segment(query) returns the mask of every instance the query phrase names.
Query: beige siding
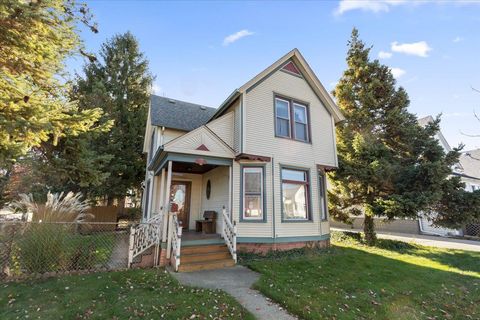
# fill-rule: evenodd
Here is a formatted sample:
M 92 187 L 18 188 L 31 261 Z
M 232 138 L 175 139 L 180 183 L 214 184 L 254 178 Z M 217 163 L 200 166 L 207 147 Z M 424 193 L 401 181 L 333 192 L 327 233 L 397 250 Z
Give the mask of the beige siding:
M 171 129 L 166 128 L 163 133 L 163 144 L 165 144 L 172 140 L 185 134 L 187 132 L 179 130 Z M 159 131 L 161 131 L 160 129 Z
M 200 214 L 201 216 L 205 210 L 212 210 L 217 212 L 217 233 L 221 233 L 222 223 L 222 213 L 223 207 L 228 208 L 229 200 L 229 167 L 225 166 L 221 166 L 214 169 L 204 174 L 202 178 L 202 204 Z M 206 186 L 208 180 L 210 180 L 211 186 L 211 190 L 210 199 L 206 199 Z
M 226 143 L 229 147 L 233 149 L 234 145 L 234 112 L 230 112 L 217 119 L 205 125 L 211 130 Z
M 305 80 L 281 71 L 277 71 L 247 92 L 244 106 L 246 120 L 244 153 L 256 154 L 271 157 L 274 165 L 274 194 L 271 193 L 271 163 L 267 164 L 267 198 L 270 202 L 268 214 L 271 215 L 272 198 L 274 199 L 275 215 L 275 229 L 276 237 L 313 236 L 329 233 L 328 223 L 321 222 L 318 183 L 317 164 L 332 166 L 336 166 L 336 156 L 334 132 L 332 117 Z M 310 179 L 311 209 L 312 221 L 304 222 L 281 222 L 282 214 L 280 169 L 280 165 L 300 167 L 310 170 Z M 311 135 L 311 143 L 306 143 L 275 137 L 274 121 L 274 93 L 307 102 L 310 109 Z M 268 234 L 261 228 L 244 227 L 242 222 L 242 229 L 258 236 Z M 270 215 L 268 221 L 273 221 Z
M 237 221 L 238 229 L 238 237 L 264 237 L 271 238 L 273 234 L 273 226 L 272 222 L 273 216 L 272 186 L 271 173 L 271 163 L 258 163 L 251 161 L 243 161 L 240 163 L 234 161 L 233 172 L 233 181 L 234 185 L 233 192 L 233 216 L 235 221 Z M 240 221 L 241 211 L 240 213 L 241 201 L 241 164 L 252 164 L 265 165 L 265 206 L 264 210 L 266 214 L 266 222 L 250 222 Z
M 226 111 L 226 113 L 233 113 L 234 117 L 233 122 L 233 149 L 234 149 L 236 153 L 240 152 L 241 126 L 241 114 L 240 99 L 237 99 Z
M 230 158 L 233 157 L 233 150 L 205 127 L 200 127 L 164 145 L 164 150 L 167 152 L 173 152 L 193 154 L 208 156 L 213 156 Z M 209 151 L 197 150 L 202 145 L 207 147 Z

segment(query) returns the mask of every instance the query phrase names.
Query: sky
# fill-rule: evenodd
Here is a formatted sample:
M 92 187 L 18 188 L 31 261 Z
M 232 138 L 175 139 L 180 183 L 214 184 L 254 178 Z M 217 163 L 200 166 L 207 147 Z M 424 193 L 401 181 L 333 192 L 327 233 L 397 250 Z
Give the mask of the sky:
M 407 1 L 403 0 L 317 1 L 213 1 L 209 2 L 117 1 L 98 1 L 86 1 L 99 26 L 99 34 L 82 30 L 81 35 L 88 51 L 96 53 L 104 41 L 119 33 L 130 31 L 137 37 L 141 49 L 150 62 L 150 70 L 156 77 L 153 88 L 156 94 L 218 108 L 232 91 L 242 85 L 293 48 L 298 48 L 326 88 L 331 92 L 346 67 L 345 59 L 348 39 L 354 26 L 359 29 L 361 39 L 371 46 L 371 57 L 390 67 L 399 85 L 406 89 L 411 101 L 409 110 L 419 117 L 442 114 L 441 130 L 451 146 L 465 144 L 464 151 L 480 147 L 480 122 L 475 117 L 474 112 L 480 113 L 480 92 L 475 92 L 472 88 L 480 89 L 480 1 Z M 80 72 L 85 59 L 77 57 L 66 62 L 70 72 Z

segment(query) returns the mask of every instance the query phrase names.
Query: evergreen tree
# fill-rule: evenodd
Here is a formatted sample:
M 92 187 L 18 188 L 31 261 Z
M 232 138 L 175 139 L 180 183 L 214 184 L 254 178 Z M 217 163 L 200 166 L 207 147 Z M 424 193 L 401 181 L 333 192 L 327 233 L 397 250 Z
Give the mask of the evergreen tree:
M 347 59 L 347 67 L 335 89 L 334 95 L 346 118 L 345 122 L 337 126 L 337 138 L 339 169 L 331 174 L 333 187 L 330 193 L 332 217 L 341 220 L 348 220 L 348 214 L 358 215 L 364 213 L 364 230 L 367 244 L 375 243 L 374 217 L 399 218 L 414 218 L 422 211 L 429 212 L 439 208 L 444 193 L 448 192 L 461 193 L 462 185 L 457 178 L 450 179 L 451 167 L 458 161 L 459 148 L 446 155 L 434 136 L 439 129 L 439 118 L 423 128 L 418 125 L 416 116 L 408 112 L 409 101 L 407 93 L 402 87 L 398 87 L 389 67 L 380 64 L 378 60 L 370 61 L 369 56 L 370 49 L 358 38 L 358 31 L 354 28 L 349 45 Z M 444 203 L 444 205 L 454 209 L 454 205 Z
M 153 78 L 148 69 L 148 61 L 140 51 L 138 42 L 131 33 L 127 33 L 115 36 L 104 44 L 101 49 L 98 60 L 91 62 L 84 67 L 85 77 L 78 77 L 74 92 L 75 97 L 80 100 L 80 108 L 88 108 L 93 105 L 101 107 L 104 113 L 100 123 L 113 122 L 111 130 L 100 135 L 92 141 L 92 148 L 100 155 L 110 156 L 110 160 L 105 167 L 109 175 L 104 182 L 93 191 L 98 196 L 108 197 L 110 204 L 113 199 L 123 199 L 130 190 L 138 189 L 145 176 L 145 160 L 142 154 L 143 146 L 143 138 L 147 116 L 150 92 Z

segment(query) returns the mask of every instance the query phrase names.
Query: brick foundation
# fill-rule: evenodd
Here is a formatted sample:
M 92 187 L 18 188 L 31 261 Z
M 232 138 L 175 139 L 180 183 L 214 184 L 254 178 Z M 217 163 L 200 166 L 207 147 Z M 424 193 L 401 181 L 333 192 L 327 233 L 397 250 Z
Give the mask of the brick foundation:
M 137 262 L 132 263 L 132 268 L 146 268 L 153 267 L 154 263 L 154 253 L 155 251 L 153 247 L 152 247 L 149 252 L 148 250 L 140 256 L 140 260 Z M 168 265 L 170 261 L 166 258 L 166 252 L 167 252 L 166 248 L 159 247 L 159 253 L 158 251 L 159 257 L 159 266 L 164 266 Z
M 330 240 L 329 239 L 325 240 L 311 241 L 296 242 L 274 243 L 237 243 L 237 251 L 242 252 L 246 252 L 260 254 L 264 255 L 271 251 L 283 251 L 302 248 L 326 248 L 330 246 Z

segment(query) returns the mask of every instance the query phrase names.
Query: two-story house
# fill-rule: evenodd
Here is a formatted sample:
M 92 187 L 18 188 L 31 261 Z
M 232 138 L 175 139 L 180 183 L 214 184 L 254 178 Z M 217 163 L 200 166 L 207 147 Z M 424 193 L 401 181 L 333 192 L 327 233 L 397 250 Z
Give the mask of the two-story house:
M 152 95 L 143 149 L 147 156 L 147 167 L 143 203 L 143 222 L 157 221 L 161 224 L 160 237 L 162 242 L 158 254 L 160 263 L 170 260 L 177 270 L 205 269 L 230 265 L 236 261 L 236 252 L 240 250 L 262 252 L 311 246 L 325 247 L 329 244 L 329 229 L 325 173 L 337 167 L 335 125 L 344 119 L 339 109 L 298 50 L 294 49 L 236 90 L 217 108 L 213 108 Z

